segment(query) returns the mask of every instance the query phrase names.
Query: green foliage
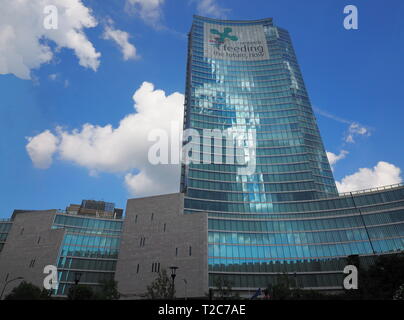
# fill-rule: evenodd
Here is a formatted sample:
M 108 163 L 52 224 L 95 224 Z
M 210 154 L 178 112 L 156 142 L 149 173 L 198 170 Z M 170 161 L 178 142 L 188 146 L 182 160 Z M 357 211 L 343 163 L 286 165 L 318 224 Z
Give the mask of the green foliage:
M 271 299 L 278 300 L 286 300 L 291 299 L 292 295 L 292 289 L 291 291 L 292 284 L 287 274 L 283 274 L 279 276 L 278 276 L 274 285 L 268 285 L 267 290 L 268 291 L 271 298 Z
M 25 281 L 22 281 L 18 286 L 14 287 L 12 291 L 5 297 L 5 300 L 43 300 L 50 299 L 51 293 L 51 291 L 39 288 L 39 287 Z
M 358 290 L 345 290 L 339 293 L 333 294 L 310 290 L 303 290 L 297 287 L 286 273 L 278 278 L 275 285 L 269 285 L 265 291 L 268 292 L 270 300 L 340 300 L 385 299 L 389 300 L 394 299 L 404 299 L 404 253 L 379 256 L 374 264 L 367 269 L 360 265 L 359 257 L 354 255 L 347 257 L 347 265 L 355 265 L 358 269 Z
M 117 287 L 118 282 L 112 279 L 111 280 L 107 280 L 100 282 L 101 286 L 100 290 L 96 293 L 96 299 L 101 300 L 118 300 L 120 297 Z
M 81 284 L 77 284 L 79 285 L 72 285 L 69 290 L 68 295 L 68 300 L 94 300 L 97 298 L 94 292 L 91 287 Z
M 150 299 L 169 299 L 174 297 L 175 295 L 175 290 L 174 290 L 172 281 L 169 277 L 166 270 L 164 268 L 163 270 L 159 272 L 158 276 L 152 283 L 152 284 L 147 287 L 147 291 L 146 296 Z
M 227 299 L 231 297 L 232 283 L 227 279 L 223 277 L 217 277 L 214 282 L 216 289 L 214 292 L 217 292 L 220 299 Z
M 386 299 L 391 300 L 399 288 L 404 282 L 404 254 L 384 255 L 379 257 L 374 265 L 370 266 L 368 270 L 359 274 L 359 279 L 361 279 L 358 286 L 362 286 L 362 298 L 367 299 Z
M 397 290 L 394 295 L 393 298 L 393 300 L 404 300 L 404 284 L 402 284 Z

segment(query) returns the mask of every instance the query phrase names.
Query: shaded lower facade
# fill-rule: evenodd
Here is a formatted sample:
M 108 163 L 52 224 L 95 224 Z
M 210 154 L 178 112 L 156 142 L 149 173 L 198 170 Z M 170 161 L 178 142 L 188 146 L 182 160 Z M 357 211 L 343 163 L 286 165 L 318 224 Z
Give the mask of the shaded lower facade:
M 43 268 L 49 264 L 58 266 L 59 287 L 54 295 L 65 297 L 79 272 L 81 284 L 86 284 L 97 290 L 103 280 L 114 279 L 118 282 L 118 289 L 123 299 L 141 299 L 147 297 L 147 287 L 158 277 L 158 273 L 165 268 L 170 274 L 170 266 L 178 267 L 175 282 L 176 298 L 202 298 L 217 287 L 217 281 L 225 279 L 231 283 L 232 290 L 246 297 L 250 296 L 259 288 L 264 288 L 276 284 L 281 275 L 287 274 L 293 286 L 308 289 L 334 291 L 343 290 L 343 270 L 353 256 L 358 256 L 363 267 L 373 264 L 378 257 L 404 251 L 404 185 L 376 190 L 347 194 L 332 198 L 288 203 L 286 207 L 279 206 L 276 213 L 232 214 L 213 211 L 189 213 L 184 210 L 184 204 L 187 200 L 182 193 L 128 200 L 124 219 L 82 216 L 68 211 L 51 210 L 39 211 L 15 211 L 10 220 L 0 221 L 0 232 L 3 246 L 0 252 L 0 281 L 20 277 L 41 287 L 44 279 Z M 12 285 L 4 291 L 11 291 Z
M 347 263 L 347 256 L 358 255 L 364 266 L 372 264 L 378 255 L 400 252 L 404 249 L 404 186 L 400 186 L 389 189 L 354 193 L 327 199 L 289 203 L 284 207 L 280 206 L 277 213 L 263 214 L 223 214 L 219 212 L 209 212 L 208 243 L 209 286 L 214 287 L 217 278 L 224 277 L 231 281 L 235 290 L 255 290 L 259 287 L 265 287 L 269 284 L 274 284 L 280 273 L 289 273 L 298 287 L 328 290 L 342 289 L 343 269 Z

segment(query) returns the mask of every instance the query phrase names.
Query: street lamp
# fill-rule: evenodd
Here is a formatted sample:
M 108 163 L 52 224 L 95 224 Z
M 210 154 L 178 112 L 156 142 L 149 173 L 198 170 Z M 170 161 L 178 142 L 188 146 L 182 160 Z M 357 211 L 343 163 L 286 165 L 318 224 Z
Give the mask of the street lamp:
M 80 281 L 82 274 L 81 272 L 75 272 L 75 277 L 74 282 L 76 286 L 77 286 Z
M 82 274 L 81 272 L 75 272 L 74 277 L 74 281 L 75 285 L 74 290 L 74 300 L 76 299 L 77 289 L 78 284 L 79 284 Z
M 21 277 L 17 277 L 17 278 L 12 279 L 8 281 L 6 281 L 4 285 L 0 296 L 0 300 L 2 300 L 3 295 L 7 285 L 11 282 L 18 280 L 22 280 L 25 278 Z
M 176 266 L 172 266 L 170 267 L 171 271 L 172 285 L 172 297 L 174 300 L 175 284 L 176 270 L 179 268 Z
M 183 279 L 185 286 L 185 300 L 187 300 L 187 280 L 185 278 Z

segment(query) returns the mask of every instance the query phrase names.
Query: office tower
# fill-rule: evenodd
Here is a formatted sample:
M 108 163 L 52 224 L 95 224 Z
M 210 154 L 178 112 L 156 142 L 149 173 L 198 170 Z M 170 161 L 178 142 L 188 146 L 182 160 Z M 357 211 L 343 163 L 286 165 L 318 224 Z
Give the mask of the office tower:
M 377 216 L 369 213 L 389 207 L 391 199 L 403 201 L 403 189 L 361 196 L 349 194 L 339 197 L 289 34 L 286 30 L 276 26 L 271 18 L 252 21 L 226 21 L 195 16 L 189 36 L 185 99 L 184 129 L 196 129 L 202 137 L 204 129 L 218 129 L 224 132 L 234 128 L 256 131 L 255 158 L 255 172 L 249 175 L 238 174 L 238 164 L 193 162 L 182 166 L 181 189 L 185 194 L 184 214 L 208 213 L 208 247 L 209 286 L 213 288 L 218 278 L 227 278 L 239 290 L 252 290 L 275 282 L 277 275 L 283 272 L 292 273 L 301 287 L 341 288 L 343 275 L 342 271 L 348 255 L 368 255 L 399 250 L 404 247 L 403 212 L 396 211 Z M 203 148 L 209 138 L 193 141 L 203 153 L 210 153 L 211 160 L 220 149 Z M 245 143 L 237 147 L 251 159 Z M 224 141 L 219 158 L 223 160 L 222 154 L 228 151 Z M 394 222 L 400 221 L 399 226 L 390 226 Z M 375 226 L 378 219 L 383 225 Z M 323 275 L 312 273 L 321 270 Z

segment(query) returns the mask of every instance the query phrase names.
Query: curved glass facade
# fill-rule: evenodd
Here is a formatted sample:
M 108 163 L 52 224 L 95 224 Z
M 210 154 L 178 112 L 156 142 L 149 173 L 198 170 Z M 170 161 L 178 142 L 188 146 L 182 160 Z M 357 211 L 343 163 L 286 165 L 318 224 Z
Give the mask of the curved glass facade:
M 202 134 L 204 129 L 218 129 L 223 131 L 233 128 L 256 131 L 255 157 L 256 165 L 254 174 L 244 175 L 238 173 L 239 165 L 224 163 L 190 163 L 182 167 L 181 187 L 185 194 L 184 213 L 208 212 L 208 248 L 209 280 L 212 287 L 216 276 L 229 277 L 236 289 L 264 287 L 273 282 L 276 275 L 282 272 L 295 273 L 297 284 L 306 287 L 341 288 L 344 264 L 348 255 L 361 255 L 365 261 L 370 263 L 375 255 L 404 249 L 404 187 L 399 187 L 389 190 L 339 196 L 288 32 L 274 25 L 272 19 L 252 21 L 225 21 L 195 16 L 189 37 L 184 129 L 195 129 Z M 201 150 L 205 150 L 206 140 L 199 141 Z M 222 154 L 230 148 L 223 143 Z M 216 154 L 216 149 L 210 149 L 212 156 Z M 235 149 L 244 147 L 236 144 Z

